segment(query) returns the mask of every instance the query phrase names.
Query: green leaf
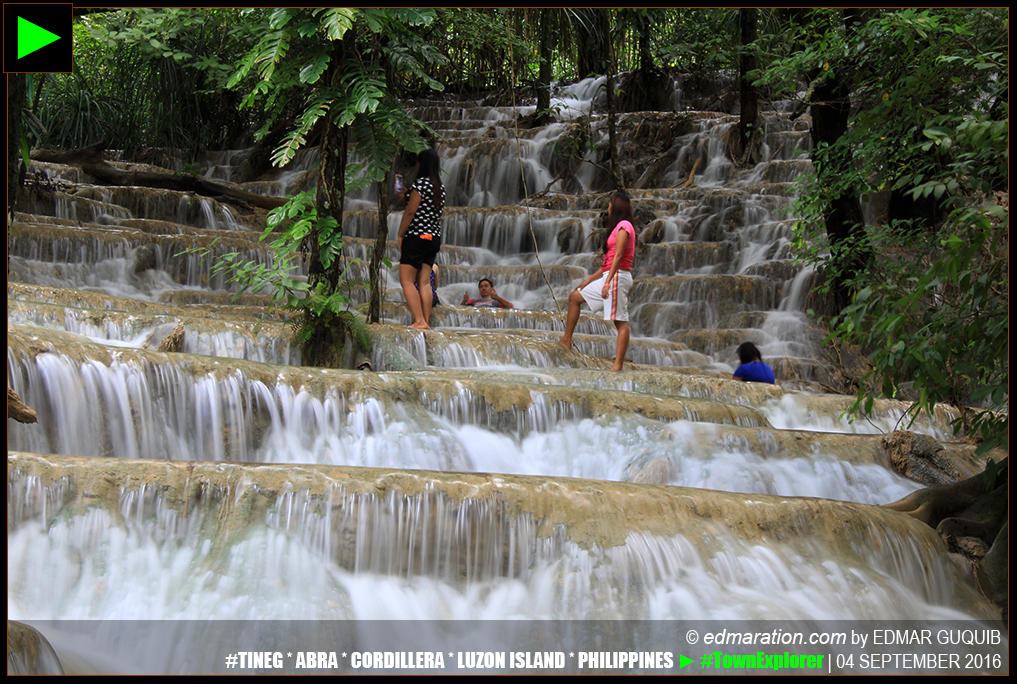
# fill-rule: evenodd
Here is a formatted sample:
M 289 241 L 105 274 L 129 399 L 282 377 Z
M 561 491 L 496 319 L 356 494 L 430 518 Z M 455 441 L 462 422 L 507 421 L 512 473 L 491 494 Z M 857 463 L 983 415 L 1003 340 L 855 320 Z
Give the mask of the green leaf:
M 30 167 L 30 145 L 23 129 L 20 137 L 20 146 L 22 161 L 26 169 Z
M 301 23 L 297 30 L 298 33 L 301 37 L 306 38 L 312 36 L 318 32 L 319 27 L 316 22 L 308 20 Z
M 352 28 L 354 19 L 357 15 L 357 10 L 346 8 L 331 8 L 323 11 L 317 10 L 318 15 L 325 30 L 326 36 L 331 40 L 338 40 L 342 39 L 346 32 Z
M 275 31 L 279 31 L 284 28 L 293 19 L 294 13 L 294 9 L 284 8 L 276 9 L 271 13 L 269 20 L 269 27 Z
M 299 78 L 302 83 L 312 84 L 317 82 L 328 66 L 330 59 L 328 54 L 324 53 L 319 53 L 307 64 L 299 71 Z
M 280 30 L 272 33 L 264 38 L 260 47 L 260 51 L 255 61 L 256 64 L 260 64 L 259 73 L 263 81 L 270 82 L 276 70 L 276 65 L 282 61 L 289 49 L 289 38 L 285 31 Z
M 280 167 L 284 166 L 290 162 L 295 154 L 306 142 L 306 136 L 321 117 L 328 112 L 328 92 L 320 91 L 313 95 L 306 109 L 299 119 L 297 127 L 284 137 L 279 147 L 273 152 L 272 159 L 273 165 Z

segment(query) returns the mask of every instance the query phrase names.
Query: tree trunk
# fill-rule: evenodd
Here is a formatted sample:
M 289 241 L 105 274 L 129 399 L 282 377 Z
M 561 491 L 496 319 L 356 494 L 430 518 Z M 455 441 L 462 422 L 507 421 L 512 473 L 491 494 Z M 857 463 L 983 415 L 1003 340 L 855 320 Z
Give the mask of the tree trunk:
M 573 34 L 577 37 L 577 77 L 581 79 L 606 73 L 608 69 L 607 60 L 607 46 L 610 38 L 603 30 L 603 25 L 596 9 L 588 8 L 578 8 L 573 11 Z
M 872 257 L 871 251 L 863 246 L 865 230 L 858 194 L 848 189 L 831 196 L 825 219 L 826 232 L 829 239 L 834 267 L 831 285 L 835 306 L 840 310 L 849 303 L 851 298 L 850 281 L 866 268 Z M 810 76 L 814 79 L 820 79 L 811 96 L 812 118 L 811 136 L 815 147 L 834 144 L 847 132 L 849 122 L 851 81 L 845 74 L 850 73 L 850 64 L 830 65 L 834 76 L 822 79 L 818 71 Z M 853 163 L 850 158 L 843 158 L 834 163 L 821 164 L 818 171 L 821 187 L 836 187 L 842 183 L 842 177 L 847 166 Z M 859 24 L 859 16 L 856 10 L 844 10 L 843 17 L 848 35 L 852 36 Z
M 38 422 L 36 411 L 22 402 L 20 398 L 15 391 L 8 386 L 8 401 L 7 408 L 8 418 L 21 423 L 29 424 Z
M 756 56 L 748 51 L 757 38 L 757 10 L 753 8 L 742 8 L 740 12 L 741 42 L 742 51 L 739 55 L 740 95 L 741 113 L 738 128 L 738 135 L 739 147 L 734 155 L 741 161 L 748 161 L 750 156 L 751 142 L 756 130 L 758 114 L 758 98 L 757 89 L 751 84 L 748 74 L 756 68 Z
M 7 74 L 8 102 L 7 107 L 8 129 L 7 195 L 7 208 L 8 222 L 10 221 L 14 211 L 19 188 L 21 160 L 20 148 L 22 125 L 22 111 L 27 103 L 27 76 L 23 74 Z
M 337 223 L 335 231 L 342 235 L 343 208 L 345 192 L 345 174 L 348 152 L 349 126 L 337 126 L 331 112 L 326 117 L 319 156 L 319 176 L 316 194 L 316 210 L 319 218 L 332 217 Z M 328 308 L 318 313 L 310 306 L 305 305 L 303 311 L 303 329 L 298 333 L 303 342 L 302 351 L 308 365 L 333 368 L 342 366 L 348 335 L 348 324 L 343 316 Z M 344 272 L 345 259 L 339 256 L 326 268 L 321 258 L 322 236 L 317 227 L 304 240 L 310 258 L 308 281 L 313 289 L 309 297 L 322 296 L 330 297 L 336 293 Z M 345 40 L 335 42 L 325 82 L 335 89 L 340 86 L 345 50 Z
M 378 231 L 371 258 L 369 269 L 370 287 L 370 300 L 368 318 L 368 323 L 380 323 L 380 313 L 382 297 L 381 290 L 381 268 L 387 242 L 387 219 L 389 199 L 388 194 L 388 173 L 386 178 L 377 183 L 378 197 Z
M 545 8 L 539 11 L 540 25 L 539 64 L 539 73 L 537 87 L 537 97 L 536 116 L 534 122 L 538 126 L 547 124 L 551 121 L 550 110 L 550 90 L 552 51 L 551 28 L 553 10 Z
M 654 16 L 654 10 L 643 10 L 644 14 L 640 15 L 638 25 L 639 80 L 641 93 L 639 98 L 641 106 L 638 111 L 646 111 L 658 109 L 661 87 L 650 47 L 651 43 L 650 32 Z
M 615 113 L 616 107 L 613 83 L 615 68 L 613 42 L 608 40 L 608 70 L 605 84 L 608 113 L 609 154 L 609 171 L 612 185 L 615 190 L 623 190 L 623 185 L 618 168 Z M 601 30 L 604 35 L 609 36 L 609 10 L 601 8 Z
M 316 194 L 316 205 L 319 217 L 332 216 L 338 223 L 337 231 L 342 235 L 343 209 L 345 190 L 345 174 L 347 154 L 348 130 L 346 126 L 338 127 L 330 114 L 326 118 L 319 156 L 319 177 Z M 318 282 L 327 283 L 329 293 L 334 292 L 341 276 L 343 265 L 343 259 L 335 259 L 326 272 L 320 258 L 320 246 L 317 233 L 313 233 L 309 279 L 312 285 Z M 327 82 L 331 87 L 338 88 L 341 80 L 344 52 L 344 41 L 337 41 L 328 68 Z

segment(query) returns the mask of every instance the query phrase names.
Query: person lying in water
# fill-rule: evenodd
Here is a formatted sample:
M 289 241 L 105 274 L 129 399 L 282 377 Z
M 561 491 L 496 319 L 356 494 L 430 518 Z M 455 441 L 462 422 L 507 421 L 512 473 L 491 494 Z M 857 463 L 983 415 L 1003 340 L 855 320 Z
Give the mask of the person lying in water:
M 475 299 L 470 299 L 466 291 L 460 304 L 468 306 L 511 309 L 513 308 L 512 303 L 498 295 L 490 279 L 484 278 L 478 282 L 480 297 Z

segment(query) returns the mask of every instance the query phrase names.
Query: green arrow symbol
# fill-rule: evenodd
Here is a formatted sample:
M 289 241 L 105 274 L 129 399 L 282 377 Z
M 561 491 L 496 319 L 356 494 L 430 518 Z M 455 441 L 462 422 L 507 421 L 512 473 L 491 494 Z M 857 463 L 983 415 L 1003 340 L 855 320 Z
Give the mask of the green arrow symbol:
M 17 28 L 17 37 L 18 59 L 34 52 L 60 39 L 61 37 L 19 16 Z
M 688 658 L 682 654 L 679 654 L 679 668 L 681 669 L 692 663 L 692 660 Z

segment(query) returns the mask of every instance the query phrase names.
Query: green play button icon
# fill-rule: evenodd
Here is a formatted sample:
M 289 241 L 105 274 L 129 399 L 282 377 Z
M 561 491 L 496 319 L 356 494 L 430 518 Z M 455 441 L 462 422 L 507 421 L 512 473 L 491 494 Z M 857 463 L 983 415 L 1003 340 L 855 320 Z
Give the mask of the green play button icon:
M 24 4 L 4 3 L 3 10 L 4 44 L 3 57 L 3 68 L 6 73 L 70 73 L 73 66 L 73 7 L 69 4 Z
M 58 35 L 19 16 L 17 20 L 17 54 L 18 60 L 62 38 Z

